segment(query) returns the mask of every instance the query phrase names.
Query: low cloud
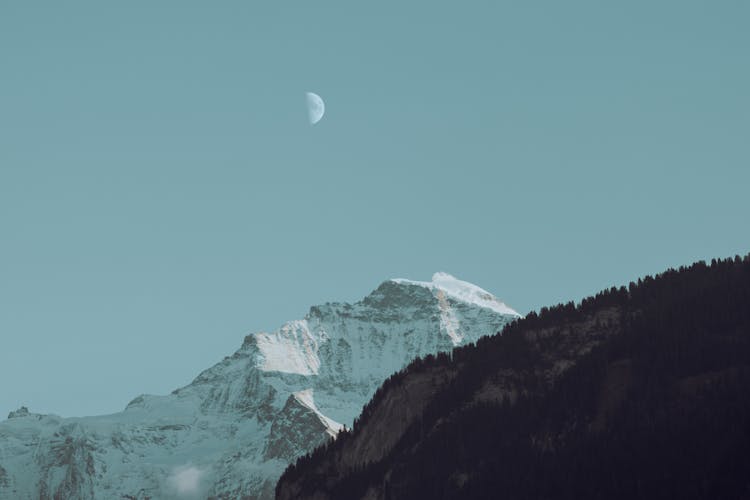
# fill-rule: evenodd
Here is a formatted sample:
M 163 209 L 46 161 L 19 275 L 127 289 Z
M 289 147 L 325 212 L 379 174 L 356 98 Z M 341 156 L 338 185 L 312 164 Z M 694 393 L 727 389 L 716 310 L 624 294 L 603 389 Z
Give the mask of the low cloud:
M 205 473 L 204 471 L 192 465 L 183 465 L 175 468 L 168 479 L 169 484 L 179 496 L 188 497 L 199 494 L 201 490 L 201 480 Z

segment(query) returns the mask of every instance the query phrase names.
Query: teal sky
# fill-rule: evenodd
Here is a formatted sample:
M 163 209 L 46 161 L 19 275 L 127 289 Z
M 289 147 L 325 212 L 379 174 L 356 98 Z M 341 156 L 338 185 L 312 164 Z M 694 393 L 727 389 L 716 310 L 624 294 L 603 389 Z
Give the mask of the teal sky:
M 694 260 L 750 252 L 750 5 L 747 1 L 505 2 L 468 2 L 238 2 L 1 2 L 0 16 L 0 419 L 17 406 L 69 416 L 118 411 L 138 393 L 168 393 L 240 346 L 243 335 L 303 316 L 311 304 L 360 298 L 390 276 L 426 280 L 440 269 L 486 288 L 522 313 Z M 327 115 L 313 128 L 306 122 L 305 91 L 322 95 Z

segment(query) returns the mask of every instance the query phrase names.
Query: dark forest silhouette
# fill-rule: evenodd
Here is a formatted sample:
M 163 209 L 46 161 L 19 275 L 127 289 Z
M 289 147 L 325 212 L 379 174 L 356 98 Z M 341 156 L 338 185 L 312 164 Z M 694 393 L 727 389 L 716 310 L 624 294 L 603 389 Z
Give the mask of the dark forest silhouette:
M 279 484 L 297 482 L 303 496 L 318 491 L 335 498 L 355 499 L 374 486 L 386 498 L 750 498 L 750 256 L 698 263 L 633 282 L 628 287 L 612 288 L 582 301 L 542 309 L 508 325 L 501 333 L 446 353 L 417 360 L 384 382 L 352 428 L 287 468 Z M 404 383 L 412 375 L 434 369 L 457 370 L 457 375 L 445 384 L 382 460 L 345 467 L 323 463 L 368 427 L 373 411 L 393 386 Z M 530 340 L 529 332 L 545 328 L 554 330 L 590 318 L 606 308 L 617 313 L 619 333 L 603 340 L 549 386 L 534 376 L 548 361 L 539 353 L 554 352 L 555 335 Z M 477 403 L 468 399 L 498 366 L 524 374 L 524 388 L 516 399 Z

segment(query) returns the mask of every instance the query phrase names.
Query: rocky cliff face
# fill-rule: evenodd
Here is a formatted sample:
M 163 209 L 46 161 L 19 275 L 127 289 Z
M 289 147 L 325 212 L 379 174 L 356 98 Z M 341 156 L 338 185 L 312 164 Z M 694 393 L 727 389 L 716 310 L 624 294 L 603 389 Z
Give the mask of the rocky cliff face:
M 361 301 L 353 304 L 333 303 L 312 307 L 304 319 L 288 322 L 275 332 L 248 335 L 238 351 L 200 374 L 192 383 L 165 396 L 141 395 L 129 403 L 123 412 L 104 416 L 72 418 L 33 414 L 23 407 L 0 424 L 0 498 L 271 498 L 278 476 L 292 460 L 334 436 L 345 424 L 348 428 L 383 380 L 418 356 L 444 351 L 498 331 L 518 314 L 484 290 L 439 272 L 431 282 L 388 280 Z

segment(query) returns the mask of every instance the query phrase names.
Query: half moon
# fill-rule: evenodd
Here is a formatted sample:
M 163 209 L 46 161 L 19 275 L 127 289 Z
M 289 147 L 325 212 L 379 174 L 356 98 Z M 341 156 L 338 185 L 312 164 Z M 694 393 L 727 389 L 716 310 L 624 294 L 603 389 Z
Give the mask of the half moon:
M 307 107 L 308 113 L 308 118 L 311 125 L 316 124 L 323 116 L 325 112 L 325 106 L 324 102 L 320 96 L 314 93 L 310 92 L 306 92 Z

